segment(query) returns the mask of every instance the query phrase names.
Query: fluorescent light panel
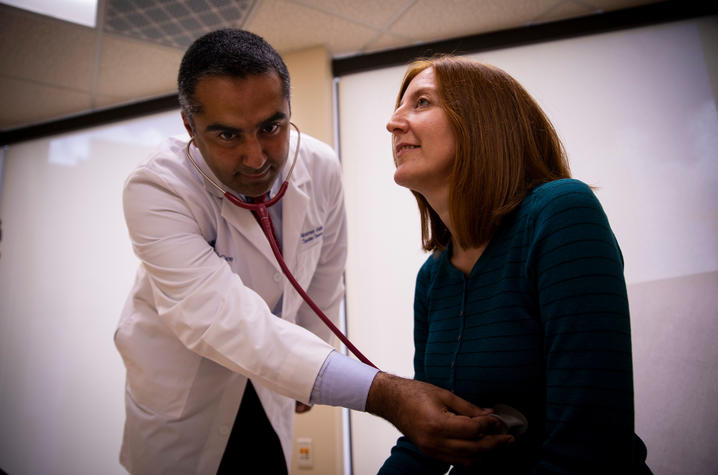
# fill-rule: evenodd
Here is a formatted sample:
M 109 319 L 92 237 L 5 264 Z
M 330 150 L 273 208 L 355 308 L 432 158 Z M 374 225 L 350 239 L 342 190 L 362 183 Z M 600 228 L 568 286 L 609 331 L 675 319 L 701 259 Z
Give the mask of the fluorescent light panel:
M 94 28 L 96 24 L 97 0 L 0 0 L 0 3 L 41 14 L 51 16 L 63 20 Z

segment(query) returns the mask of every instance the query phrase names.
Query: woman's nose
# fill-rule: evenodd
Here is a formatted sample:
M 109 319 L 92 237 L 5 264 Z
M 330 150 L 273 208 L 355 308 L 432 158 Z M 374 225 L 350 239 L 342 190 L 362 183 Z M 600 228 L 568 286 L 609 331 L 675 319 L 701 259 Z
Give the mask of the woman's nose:
M 391 133 L 400 132 L 406 131 L 408 123 L 403 115 L 398 109 L 392 115 L 386 125 L 386 129 Z

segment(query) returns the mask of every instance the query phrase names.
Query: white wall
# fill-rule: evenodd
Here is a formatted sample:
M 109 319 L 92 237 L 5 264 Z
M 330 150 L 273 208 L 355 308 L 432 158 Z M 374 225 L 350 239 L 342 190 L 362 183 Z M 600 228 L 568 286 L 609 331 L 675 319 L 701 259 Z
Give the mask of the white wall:
M 712 342 L 718 334 L 718 303 L 713 295 L 718 285 L 718 121 L 716 102 L 718 87 L 718 20 L 714 17 L 481 53 L 470 57 L 500 66 L 521 82 L 549 114 L 566 145 L 574 176 L 595 186 L 624 253 L 632 316 L 636 402 L 636 430 L 648 445 L 648 462 L 656 474 L 713 474 L 712 452 L 718 432 L 718 410 L 713 407 L 718 397 L 718 346 Z M 412 376 L 413 285 L 416 272 L 426 256 L 420 252 L 419 216 L 412 195 L 393 183 L 390 138 L 384 127 L 390 115 L 405 66 L 340 77 L 339 95 L 341 156 L 343 164 L 349 222 L 349 255 L 346 275 L 348 332 L 356 345 L 383 370 L 406 376 Z M 387 423 L 366 414 L 352 413 L 352 443 L 355 475 L 374 474 L 385 458 L 399 433 Z
M 118 460 L 124 417 L 124 367 L 113 343 L 113 334 L 125 299 L 133 281 L 138 262 L 134 256 L 122 216 L 121 188 L 131 169 L 167 135 L 184 134 L 178 111 L 138 120 L 10 146 L 7 151 L 0 204 L 2 235 L 0 250 L 0 468 L 13 475 L 32 474 L 126 474 Z

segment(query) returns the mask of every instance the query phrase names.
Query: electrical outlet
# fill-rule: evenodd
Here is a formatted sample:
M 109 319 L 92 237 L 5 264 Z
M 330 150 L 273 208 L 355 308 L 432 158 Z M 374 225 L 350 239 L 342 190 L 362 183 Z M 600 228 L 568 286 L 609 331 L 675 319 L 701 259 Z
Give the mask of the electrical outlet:
M 297 438 L 298 456 L 298 467 L 302 469 L 309 469 L 313 467 L 313 462 L 312 439 L 310 438 Z

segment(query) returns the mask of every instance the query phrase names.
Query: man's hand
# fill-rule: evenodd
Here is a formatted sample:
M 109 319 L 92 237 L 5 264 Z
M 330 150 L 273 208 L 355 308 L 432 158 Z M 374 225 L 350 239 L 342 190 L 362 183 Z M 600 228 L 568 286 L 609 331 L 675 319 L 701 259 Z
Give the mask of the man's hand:
M 386 419 L 393 424 L 424 453 L 440 460 L 456 465 L 466 465 L 483 459 L 493 451 L 504 447 L 514 441 L 513 436 L 506 434 L 506 425 L 497 418 L 490 416 L 492 410 L 479 408 L 448 391 L 426 383 L 402 378 L 379 372 L 371 385 L 366 405 L 366 411 Z

